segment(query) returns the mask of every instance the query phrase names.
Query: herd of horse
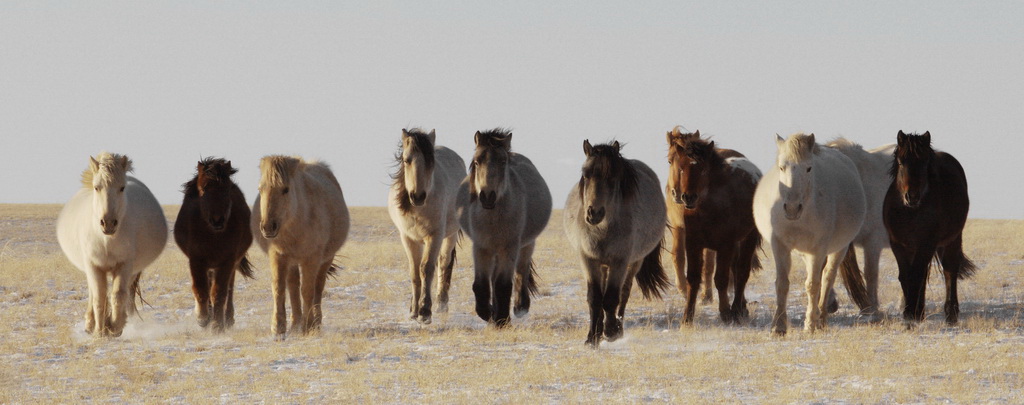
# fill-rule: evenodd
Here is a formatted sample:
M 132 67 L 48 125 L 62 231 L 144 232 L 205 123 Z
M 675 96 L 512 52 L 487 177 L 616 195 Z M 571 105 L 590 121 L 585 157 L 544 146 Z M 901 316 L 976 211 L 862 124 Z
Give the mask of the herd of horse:
M 785 335 L 790 322 L 786 310 L 792 251 L 801 253 L 807 270 L 805 330 L 821 329 L 838 306 L 833 288 L 838 274 L 863 315 L 879 320 L 878 284 L 880 252 L 888 246 L 896 258 L 904 299 L 903 318 L 911 322 L 923 320 L 927 274 L 933 257 L 941 264 L 946 287 L 945 321 L 958 322 L 957 282 L 973 274 L 975 266 L 963 253 L 962 236 L 969 205 L 965 173 L 954 156 L 932 149 L 930 133 L 897 135 L 897 143 L 869 150 L 842 138 L 818 145 L 813 134 L 777 137 L 778 157 L 765 174 L 738 151 L 717 147 L 716 142 L 677 127 L 667 133 L 669 172 L 664 194 L 657 174 L 643 162 L 623 157 L 620 142 L 596 145 L 583 141 L 584 162 L 578 183 L 568 193 L 563 214 L 564 231 L 585 275 L 590 321 L 586 344 L 593 346 L 622 337 L 625 311 L 634 281 L 645 298 L 660 297 L 671 284 L 660 261 L 667 226 L 673 237 L 671 249 L 679 289 L 687 299 L 682 324 L 692 324 L 703 281 L 705 302 L 713 301 L 711 285 L 717 290 L 720 319 L 735 324 L 749 317 L 744 291 L 751 272 L 762 267 L 757 252 L 767 240 L 776 263 L 776 307 L 771 331 Z M 501 328 L 527 313 L 538 288 L 533 259 L 536 242 L 552 214 L 552 195 L 532 160 L 511 150 L 512 132 L 498 128 L 475 133 L 475 150 L 468 168 L 458 153 L 437 144 L 435 131 L 403 130 L 387 206 L 407 255 L 411 284 L 410 318 L 427 325 L 434 312 L 447 312 L 450 283 L 460 237 L 472 241 L 475 311 L 482 320 Z M 273 302 L 271 330 L 278 340 L 287 334 L 286 294 L 292 311 L 291 334 L 317 330 L 322 322 L 322 295 L 327 276 L 339 270 L 333 259 L 347 238 L 350 220 L 342 189 L 327 164 L 286 156 L 265 156 L 260 162 L 259 193 L 251 209 L 231 176 L 237 171 L 227 159 L 207 158 L 198 163 L 195 177 L 184 184 L 184 198 L 172 233 L 190 264 L 197 322 L 220 332 L 234 325 L 233 288 L 236 273 L 252 278 L 252 267 L 245 255 L 254 241 L 269 256 Z M 129 175 L 133 163 L 124 155 L 101 153 L 82 174 L 82 187 L 62 209 L 57 224 L 58 241 L 69 261 L 85 273 L 90 291 L 85 330 L 98 336 L 119 336 L 135 306 L 141 272 L 165 249 L 168 230 L 162 208 L 144 184 Z M 854 246 L 864 249 L 863 273 L 858 265 Z M 437 278 L 436 308 L 433 286 Z

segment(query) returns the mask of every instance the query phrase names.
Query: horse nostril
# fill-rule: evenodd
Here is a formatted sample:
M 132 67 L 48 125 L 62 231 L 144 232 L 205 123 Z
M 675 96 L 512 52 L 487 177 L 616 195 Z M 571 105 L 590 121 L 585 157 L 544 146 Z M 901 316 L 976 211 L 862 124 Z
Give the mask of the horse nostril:
M 797 211 L 802 211 L 803 206 L 802 202 L 801 204 L 798 204 Z
M 103 219 L 101 219 L 100 222 L 101 226 L 106 226 L 106 221 Z

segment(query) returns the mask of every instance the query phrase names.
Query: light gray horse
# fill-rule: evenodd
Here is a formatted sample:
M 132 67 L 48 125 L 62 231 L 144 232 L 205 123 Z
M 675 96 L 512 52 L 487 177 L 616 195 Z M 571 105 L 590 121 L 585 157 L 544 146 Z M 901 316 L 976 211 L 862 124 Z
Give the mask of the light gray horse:
M 608 341 L 614 341 L 623 335 L 622 321 L 634 278 L 645 297 L 659 297 L 669 283 L 660 262 L 660 255 L 666 220 L 666 209 L 657 175 L 645 164 L 637 160 L 628 160 L 621 156 L 619 142 L 592 146 L 588 139 L 583 145 L 586 158 L 579 183 L 569 192 L 564 211 L 564 228 L 570 243 L 580 254 L 581 263 L 587 279 L 591 321 L 586 344 L 597 347 L 603 334 Z
M 866 292 L 867 302 L 861 306 L 861 314 L 877 320 L 879 316 L 878 283 L 880 255 L 883 249 L 889 248 L 889 238 L 882 219 L 883 202 L 891 182 L 888 172 L 892 166 L 895 144 L 884 145 L 867 151 L 860 145 L 840 137 L 826 145 L 841 152 L 853 161 L 857 167 L 865 192 L 866 208 L 865 219 L 860 232 L 852 243 L 863 249 L 864 259 L 863 275 L 866 282 Z M 857 266 L 855 250 L 851 246 L 844 261 L 843 266 Z
M 412 284 L 411 318 L 423 324 L 431 324 L 432 308 L 431 293 L 435 269 L 441 270 L 438 274 L 437 311 L 442 313 L 447 312 L 448 294 L 459 234 L 459 228 L 455 202 L 459 184 L 466 175 L 465 163 L 455 152 L 445 147 L 435 145 L 436 136 L 433 130 L 428 134 L 418 129 L 403 130 L 400 150 L 396 155 L 398 168 L 388 195 L 388 212 L 399 233 L 409 261 L 409 268 Z
M 511 132 L 498 128 L 475 134 L 476 149 L 468 176 L 460 185 L 457 203 L 460 227 L 472 239 L 475 274 L 473 289 L 476 299 L 476 311 L 479 317 L 502 328 L 510 322 L 509 309 L 513 291 L 517 292 L 514 310 L 517 318 L 527 314 L 530 306 L 530 295 L 536 293 L 537 288 L 532 259 L 536 239 L 546 226 L 551 214 L 552 198 L 547 185 L 531 161 L 524 156 L 511 151 Z

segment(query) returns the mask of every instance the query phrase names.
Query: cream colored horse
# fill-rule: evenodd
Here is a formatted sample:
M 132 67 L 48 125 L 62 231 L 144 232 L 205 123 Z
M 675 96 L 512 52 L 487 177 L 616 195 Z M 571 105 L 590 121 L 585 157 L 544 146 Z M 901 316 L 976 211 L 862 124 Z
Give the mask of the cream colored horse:
M 296 157 L 266 156 L 260 162 L 261 177 L 258 196 L 252 208 L 251 226 L 257 243 L 269 256 L 274 304 L 272 330 L 277 339 L 283 339 L 286 327 L 285 292 L 287 288 L 292 308 L 292 330 L 300 330 L 304 333 L 319 328 L 322 322 L 322 295 L 328 273 L 336 269 L 333 265 L 334 257 L 346 240 L 350 225 L 348 211 L 340 185 L 326 164 L 315 161 L 306 161 Z
M 773 332 L 785 335 L 790 320 L 786 311 L 792 250 L 803 254 L 807 275 L 806 287 L 808 300 L 805 322 L 805 330 L 811 331 L 825 327 L 828 313 L 825 308 L 840 265 L 851 243 L 860 231 L 865 217 L 865 203 L 864 190 L 855 164 L 839 151 L 816 145 L 814 135 L 793 134 L 787 140 L 777 137 L 778 153 L 776 162 L 758 184 L 753 203 L 755 224 L 765 239 L 770 241 L 777 269 L 776 288 L 777 306 L 773 322 Z
M 86 274 L 89 290 L 89 307 L 86 313 L 86 332 L 101 336 L 120 336 L 126 323 L 127 316 L 137 311 L 133 297 L 139 293 L 139 281 L 144 268 L 156 260 L 166 245 L 168 234 L 167 222 L 160 205 L 146 186 L 135 178 L 127 175 L 133 168 L 127 156 L 103 152 L 96 158 L 90 158 L 90 165 L 82 174 L 82 187 L 63 208 L 57 220 L 58 242 L 69 261 Z M 113 285 L 108 298 L 108 276 Z
M 435 144 L 436 136 L 433 129 L 429 134 L 417 129 L 402 130 L 401 148 L 398 155 L 398 169 L 388 195 L 388 212 L 399 232 L 409 263 L 409 268 L 412 284 L 411 318 L 423 324 L 431 324 L 432 308 L 431 296 L 434 273 L 438 270 L 437 312 L 447 312 L 448 294 L 459 235 L 459 227 L 455 201 L 460 182 L 466 177 L 465 162 L 452 150 Z

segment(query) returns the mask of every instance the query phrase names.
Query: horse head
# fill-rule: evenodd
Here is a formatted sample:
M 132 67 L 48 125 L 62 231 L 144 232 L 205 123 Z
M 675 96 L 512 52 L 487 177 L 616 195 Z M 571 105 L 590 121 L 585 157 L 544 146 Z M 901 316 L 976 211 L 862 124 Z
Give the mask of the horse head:
M 196 189 L 198 193 L 200 213 L 203 219 L 214 232 L 220 232 L 225 229 L 233 207 L 231 193 L 234 184 L 230 177 L 238 170 L 232 168 L 231 162 L 223 159 L 207 158 L 197 163 Z
M 282 226 L 296 216 L 292 212 L 297 204 L 297 193 L 292 191 L 292 187 L 296 185 L 296 175 L 302 162 L 296 157 L 277 156 L 269 156 L 262 158 L 260 163 L 261 177 L 259 186 L 260 208 L 261 217 L 260 226 L 261 233 L 265 238 L 270 239 L 277 237 Z
M 400 167 L 401 185 L 405 192 L 403 197 L 408 198 L 409 203 L 414 206 L 421 206 L 425 203 L 427 196 L 433 185 L 433 173 L 435 160 L 434 155 L 434 147 L 436 136 L 433 129 L 427 134 L 418 129 L 408 130 L 402 129 L 402 144 L 401 151 L 398 156 Z
M 589 140 L 585 140 L 583 146 L 586 157 L 578 187 L 582 204 L 586 209 L 585 220 L 591 225 L 597 225 L 601 223 L 609 212 L 617 211 L 618 207 L 624 200 L 632 197 L 636 192 L 636 175 L 629 163 L 621 156 L 620 151 L 621 147 L 618 141 L 608 144 L 591 145 Z
M 901 129 L 897 136 L 897 146 L 894 152 L 894 160 L 890 173 L 895 182 L 896 189 L 904 205 L 911 208 L 917 207 L 929 189 L 929 176 L 935 152 L 931 145 L 930 131 L 923 134 L 905 134 Z
M 696 209 L 700 199 L 706 195 L 710 184 L 711 169 L 717 155 L 714 142 L 701 139 L 699 131 L 691 134 L 679 134 L 678 128 L 668 134 L 670 171 L 669 176 L 669 192 L 676 204 L 683 204 L 687 210 Z
M 813 155 L 819 151 L 813 133 L 809 135 L 799 133 L 791 135 L 787 140 L 777 135 L 778 156 L 776 164 L 779 171 L 779 190 L 783 203 L 786 219 L 795 220 L 799 219 L 809 199 L 813 197 L 815 187 L 813 171 Z
M 101 232 L 106 235 L 114 235 L 118 229 L 118 225 L 122 222 L 125 215 L 127 202 L 125 191 L 127 180 L 127 173 L 132 171 L 132 161 L 126 156 L 103 152 L 96 158 L 90 157 L 90 167 L 83 172 L 82 179 L 83 186 L 92 188 L 93 213 L 98 217 L 94 223 L 98 225 Z
M 502 198 L 508 189 L 507 181 L 509 169 L 510 153 L 510 146 L 512 135 L 508 130 L 495 129 L 485 132 L 476 132 L 474 139 L 476 146 L 475 153 L 470 168 L 470 191 L 471 201 L 479 200 L 484 209 L 493 209 L 496 205 L 497 201 Z

